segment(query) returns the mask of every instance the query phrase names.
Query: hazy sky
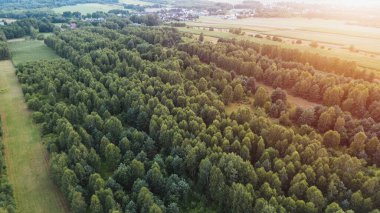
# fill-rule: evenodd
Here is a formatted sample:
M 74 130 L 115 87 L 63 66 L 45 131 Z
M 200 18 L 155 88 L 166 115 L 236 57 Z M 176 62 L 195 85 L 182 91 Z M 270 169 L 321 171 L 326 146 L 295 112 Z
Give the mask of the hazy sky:
M 348 6 L 353 6 L 362 5 L 366 6 L 371 5 L 380 5 L 380 0 L 258 0 L 264 3 L 283 2 L 292 2 L 290 1 L 297 2 L 314 3 L 333 4 L 337 5 L 342 4 Z M 212 1 L 219 2 L 223 2 L 227 3 L 236 4 L 240 3 L 245 0 L 210 0 Z

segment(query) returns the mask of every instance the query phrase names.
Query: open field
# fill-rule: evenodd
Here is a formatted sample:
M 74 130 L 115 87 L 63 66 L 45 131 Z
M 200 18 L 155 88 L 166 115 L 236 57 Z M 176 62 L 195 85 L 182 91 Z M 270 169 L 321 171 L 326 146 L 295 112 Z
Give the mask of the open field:
M 26 39 L 24 36 L 23 38 L 19 38 L 7 40 L 7 42 L 11 43 L 16 42 L 21 42 L 26 40 Z
M 137 5 L 145 6 L 146 5 L 153 5 L 153 3 L 149 2 L 142 1 L 136 0 L 119 0 L 120 3 L 130 4 Z
M 258 27 L 266 30 L 263 32 L 270 34 L 276 34 L 277 31 L 285 32 L 292 37 L 304 37 L 298 33 L 309 32 L 307 40 L 318 40 L 316 41 L 325 40 L 322 36 L 333 35 L 341 35 L 326 39 L 326 42 L 345 44 L 341 39 L 352 41 L 354 45 L 362 46 L 368 48 L 372 48 L 377 51 L 380 49 L 375 49 L 368 41 L 361 38 L 380 40 L 380 28 L 375 28 L 355 25 L 351 25 L 343 21 L 332 20 L 297 18 L 252 18 L 232 20 L 227 20 L 217 16 L 209 16 L 205 17 L 201 17 L 197 22 L 189 22 L 189 25 L 194 24 L 206 24 L 209 26 L 213 26 L 229 28 L 234 27 L 240 27 L 244 29 L 256 31 Z
M 361 26 L 351 25 L 343 21 L 315 19 L 295 18 L 253 18 L 234 20 L 226 20 L 216 16 L 209 16 L 207 17 L 200 17 L 200 19 L 194 22 L 187 22 L 187 24 L 193 28 L 187 29 L 182 29 L 182 31 L 192 31 L 198 35 L 205 27 L 205 32 L 210 27 L 214 27 L 216 31 L 204 33 L 205 35 L 226 38 L 241 37 L 246 39 L 250 36 L 238 36 L 228 33 L 228 29 L 233 28 L 242 28 L 245 33 L 253 36 L 257 34 L 266 35 L 275 35 L 283 38 L 284 40 L 281 45 L 288 47 L 297 48 L 311 51 L 330 56 L 339 57 L 343 59 L 357 61 L 360 66 L 372 69 L 380 70 L 380 28 L 374 28 Z M 317 41 L 322 45 L 326 47 L 325 49 L 316 49 L 309 47 L 310 41 Z M 303 45 L 293 45 L 292 42 L 297 39 L 303 40 Z M 351 52 L 347 49 L 351 44 L 360 52 Z M 271 41 L 261 39 L 261 42 L 267 43 Z M 255 40 L 255 38 L 250 38 L 250 40 Z M 277 41 L 275 44 L 279 44 Z
M 0 18 L 0 21 L 4 21 L 8 23 L 12 23 L 16 21 L 17 21 L 17 19 L 5 18 Z
M 246 36 L 249 35 L 253 35 L 258 34 L 265 35 L 263 27 L 255 28 L 257 31 L 253 32 L 253 31 L 246 32 L 247 35 L 242 36 L 242 35 L 239 36 L 228 32 L 228 28 L 224 26 L 220 28 L 216 28 L 216 26 L 203 23 L 201 24 L 197 22 L 189 22 L 188 25 L 193 26 L 189 28 L 177 28 L 181 31 L 199 35 L 201 32 L 206 36 L 218 38 L 226 38 L 230 39 L 234 38 L 239 39 L 244 39 L 263 44 L 278 45 L 285 48 L 296 48 L 303 51 L 308 51 L 331 57 L 338 57 L 346 60 L 355 61 L 359 64 L 358 65 L 366 68 L 376 70 L 380 70 L 380 56 L 378 55 L 361 52 L 356 53 L 348 51 L 346 46 L 337 45 L 332 44 L 322 43 L 325 47 L 324 49 L 318 48 L 311 48 L 308 43 L 311 43 L 304 40 L 302 45 L 296 44 L 291 44 L 296 39 L 282 39 L 285 40 L 281 43 L 263 38 L 263 39 L 256 38 L 253 36 Z M 215 27 L 214 31 L 209 31 L 207 27 Z M 229 26 L 232 27 L 240 27 L 236 25 L 234 26 Z M 380 44 L 380 36 L 378 42 Z
M 39 60 L 44 59 L 51 59 L 58 58 L 58 57 L 55 53 L 55 52 L 45 45 L 43 41 L 33 40 L 19 40 L 14 42 L 10 42 L 9 45 L 12 55 L 12 59 L 14 64 L 17 65 L 20 63 Z
M 0 61 L 0 88 L 6 92 L 0 93 L 0 112 L 2 116 L 4 134 L 5 154 L 8 176 L 13 188 L 18 212 L 42 213 L 54 212 L 58 213 L 67 212 L 67 208 L 63 198 L 58 189 L 54 184 L 49 175 L 48 154 L 42 142 L 38 127 L 32 123 L 31 117 L 24 100 L 23 94 L 15 74 L 15 70 L 10 60 L 5 61 Z
M 77 12 L 81 12 L 79 13 L 84 14 L 96 12 L 98 11 L 107 12 L 114 9 L 123 9 L 123 6 L 114 4 L 105 4 L 93 3 L 90 3 L 86 4 L 80 4 L 68 6 L 58 7 L 59 8 L 54 8 L 53 11 L 57 13 L 61 13 L 61 14 L 66 11 Z
M 45 38 L 49 37 L 50 36 L 54 35 L 54 33 L 39 33 L 38 36 L 41 35 Z

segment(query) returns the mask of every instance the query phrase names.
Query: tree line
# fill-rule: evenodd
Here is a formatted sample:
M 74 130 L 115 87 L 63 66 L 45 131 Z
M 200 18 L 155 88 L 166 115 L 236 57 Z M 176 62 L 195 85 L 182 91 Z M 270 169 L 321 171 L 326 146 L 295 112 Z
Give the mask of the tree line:
M 6 171 L 6 167 L 3 149 L 4 151 L 4 146 L 2 142 L 3 132 L 2 127 L 1 116 L 0 118 L 0 212 L 7 212 L 11 213 L 15 212 L 15 203 L 13 195 L 13 190 L 8 180 Z
M 118 3 L 118 1 L 116 0 L 62 0 L 58 1 L 54 0 L 0 0 L 0 4 L 3 6 L 0 9 L 0 11 L 5 11 L 14 10 L 27 9 L 48 8 L 59 7 L 69 5 L 81 4 L 86 3 Z
M 373 72 L 364 69 L 359 67 L 356 62 L 352 61 L 343 60 L 337 57 L 324 56 L 318 53 L 313 53 L 308 51 L 304 51 L 294 48 L 284 48 L 277 45 L 260 44 L 255 42 L 246 40 L 226 39 L 221 38 L 218 42 L 224 43 L 228 43 L 233 44 L 240 47 L 244 50 L 252 49 L 256 51 L 257 53 L 272 59 L 276 59 L 277 58 L 283 61 L 292 62 L 298 62 L 304 64 L 308 63 L 316 69 L 319 70 L 344 76 L 351 77 L 357 79 L 362 79 L 370 82 L 374 80 L 375 76 Z
M 7 41 L 7 39 L 5 35 L 1 30 L 0 32 L 0 60 L 9 59 L 11 54 L 10 55 L 10 51 L 8 45 L 6 41 Z
M 53 32 L 54 28 L 54 24 L 53 24 L 46 19 L 22 19 L 7 25 L 0 27 L 0 32 L 3 32 L 6 38 L 7 39 L 11 39 L 20 38 L 25 36 L 29 36 L 33 34 L 35 30 L 41 33 Z
M 50 136 L 49 149 L 53 157 L 51 163 L 54 178 L 67 197 L 74 212 L 82 212 L 88 209 L 94 212 L 124 211 L 129 212 L 177 212 L 191 206 L 192 201 L 210 203 L 209 207 L 221 212 L 286 212 L 331 212 L 353 210 L 357 212 L 376 212 L 379 207 L 380 199 L 377 169 L 370 167 L 365 159 L 360 159 L 347 150 L 335 148 L 337 135 L 329 132 L 323 135 L 313 128 L 281 125 L 272 120 L 265 108 L 265 103 L 284 101 L 286 96 L 279 91 L 271 95 L 269 102 L 254 85 L 254 80 L 220 68 L 218 64 L 202 63 L 201 58 L 185 52 L 183 46 L 176 47 L 181 40 L 178 32 L 169 28 L 132 27 L 126 26 L 107 30 L 107 26 L 62 32 L 44 41 L 60 55 L 68 60 L 32 63 L 20 66 L 17 72 L 29 107 L 34 111 L 33 119 L 42 125 L 42 133 Z M 225 112 L 225 102 L 242 100 L 253 90 L 257 107 L 253 112 L 249 109 L 241 109 L 228 116 Z M 354 142 L 360 149 L 366 139 L 363 134 L 357 133 Z M 241 52 L 242 56 L 251 57 L 248 53 Z M 167 37 L 179 39 L 170 42 Z
M 2 60 L 9 59 L 11 55 L 7 42 L 3 41 L 0 38 L 0 60 Z
M 58 15 L 54 13 L 54 12 L 50 10 L 38 9 L 29 9 L 31 10 L 23 11 L 11 11 L 13 10 L 0 11 L 0 16 L 1 18 L 20 19 L 24 19 L 33 18 L 40 19 L 45 18 L 50 19 L 50 18 Z

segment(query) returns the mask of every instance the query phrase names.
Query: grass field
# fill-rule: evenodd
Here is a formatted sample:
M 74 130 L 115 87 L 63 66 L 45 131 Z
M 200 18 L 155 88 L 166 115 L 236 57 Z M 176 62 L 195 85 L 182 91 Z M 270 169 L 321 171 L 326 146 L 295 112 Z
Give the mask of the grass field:
M 136 0 L 119 0 L 120 3 L 130 4 L 137 5 L 145 6 L 146 5 L 153 5 L 153 3 L 149 2 L 142 1 Z
M 14 64 L 17 65 L 20 63 L 39 60 L 44 59 L 52 59 L 60 57 L 56 55 L 54 51 L 45 45 L 43 41 L 33 40 L 16 40 L 18 41 L 10 42 L 9 45 L 12 55 L 12 59 Z
M 380 28 L 375 28 L 355 25 L 351 25 L 343 21 L 333 20 L 312 19 L 300 18 L 253 18 L 234 20 L 226 20 L 221 17 L 214 16 L 201 17 L 196 21 L 187 23 L 191 28 L 183 28 L 180 30 L 197 34 L 203 31 L 205 35 L 217 37 L 231 38 L 238 37 L 258 41 L 262 43 L 272 43 L 265 39 L 258 40 L 247 35 L 253 36 L 257 34 L 266 35 L 275 35 L 283 38 L 284 40 L 281 45 L 287 47 L 316 52 L 328 56 L 339 57 L 343 59 L 357 61 L 360 66 L 376 70 L 380 70 Z M 229 28 L 242 28 L 246 36 L 238 36 L 228 33 Z M 316 41 L 327 48 L 324 49 L 316 49 L 309 47 L 310 41 Z M 300 38 L 304 41 L 302 45 L 295 45 L 291 43 Z M 359 52 L 352 52 L 348 50 L 349 45 L 354 45 Z M 215 27 L 215 32 L 207 32 L 208 27 Z M 279 44 L 277 41 L 273 44 Z
M 114 9 L 123 9 L 123 6 L 114 4 L 105 4 L 93 3 L 90 3 L 86 4 L 80 4 L 55 8 L 53 10 L 54 12 L 62 14 L 63 12 L 68 11 L 75 12 L 79 12 L 82 14 L 92 13 L 95 12 L 99 11 L 103 12 L 107 12 Z
M 297 38 L 307 40 L 313 40 L 328 43 L 334 43 L 347 46 L 353 44 L 359 49 L 362 49 L 367 51 L 380 53 L 380 29 L 355 25 L 350 25 L 343 21 L 332 20 L 297 18 L 252 18 L 233 20 L 226 20 L 216 16 L 209 16 L 205 17 L 201 17 L 197 22 L 189 22 L 189 25 L 202 25 L 228 28 L 235 27 L 240 27 L 247 31 L 260 31 L 263 33 L 271 35 L 277 35 L 292 38 Z
M 181 32 L 186 32 L 198 35 L 202 33 L 206 36 L 218 38 L 227 38 L 231 39 L 233 38 L 240 39 L 244 39 L 263 44 L 278 45 L 285 48 L 296 48 L 304 51 L 308 51 L 332 57 L 338 57 L 346 60 L 355 61 L 361 66 L 367 68 L 375 70 L 380 70 L 380 56 L 377 55 L 371 56 L 371 54 L 359 53 L 355 53 L 351 52 L 344 48 L 335 45 L 321 44 L 326 46 L 326 49 L 316 48 L 312 48 L 308 46 L 309 42 L 304 41 L 302 45 L 293 44 L 290 42 L 295 40 L 293 39 L 286 39 L 281 43 L 266 39 L 260 39 L 252 37 L 246 35 L 240 36 L 229 33 L 227 28 L 217 28 L 213 31 L 208 30 L 207 24 L 203 23 L 204 26 L 200 26 L 197 21 L 197 26 L 192 27 L 188 28 L 178 28 Z M 263 35 L 262 31 L 255 32 Z M 194 24 L 194 22 L 191 22 L 189 25 Z M 217 27 L 213 25 L 209 25 L 209 26 Z M 239 27 L 238 25 L 233 27 Z M 260 30 L 263 30 L 261 26 Z
M 43 213 L 56 212 L 54 213 L 68 212 L 65 202 L 57 187 L 53 183 L 49 175 L 48 154 L 42 142 L 38 127 L 32 123 L 31 117 L 24 100 L 23 94 L 15 74 L 15 70 L 10 60 L 5 61 L 0 61 L 0 88 L 5 90 L 0 95 L 0 112 L 2 116 L 4 136 L 5 152 L 5 156 L 8 176 L 13 188 L 17 207 L 17 212 L 39 213 Z
M 5 18 L 0 18 L 0 21 L 4 21 L 8 23 L 12 23 L 16 21 L 17 21 L 17 19 Z

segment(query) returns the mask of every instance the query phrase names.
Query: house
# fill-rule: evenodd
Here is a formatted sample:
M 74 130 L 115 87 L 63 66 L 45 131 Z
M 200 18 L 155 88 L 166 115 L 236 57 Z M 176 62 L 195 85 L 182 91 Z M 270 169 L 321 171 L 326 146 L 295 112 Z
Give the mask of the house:
M 70 25 L 70 29 L 76 29 L 77 27 L 77 23 L 75 22 L 71 22 Z
M 105 18 L 85 18 L 86 23 L 87 22 L 94 23 L 100 23 L 105 21 Z

